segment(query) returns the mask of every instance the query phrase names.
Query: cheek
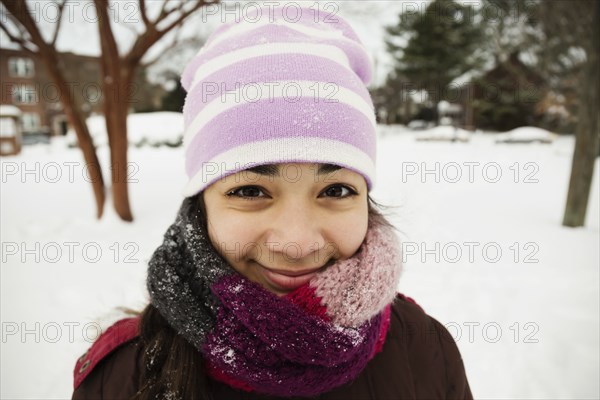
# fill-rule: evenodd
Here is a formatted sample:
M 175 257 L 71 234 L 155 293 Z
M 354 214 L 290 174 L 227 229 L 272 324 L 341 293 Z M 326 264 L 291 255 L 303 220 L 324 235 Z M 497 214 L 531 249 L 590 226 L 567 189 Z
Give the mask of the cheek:
M 226 260 L 231 264 L 235 266 L 244 260 L 245 254 L 254 247 L 250 244 L 256 242 L 256 236 L 252 228 L 254 225 L 239 217 L 234 217 L 229 213 L 220 213 L 217 211 L 212 214 L 208 213 L 208 230 L 209 238 L 213 245 Z
M 329 235 L 330 239 L 335 243 L 339 251 L 338 256 L 343 259 L 351 257 L 360 247 L 365 238 L 368 226 L 368 217 L 366 209 L 363 213 L 357 213 L 351 217 L 342 219 L 338 219 L 330 224 Z

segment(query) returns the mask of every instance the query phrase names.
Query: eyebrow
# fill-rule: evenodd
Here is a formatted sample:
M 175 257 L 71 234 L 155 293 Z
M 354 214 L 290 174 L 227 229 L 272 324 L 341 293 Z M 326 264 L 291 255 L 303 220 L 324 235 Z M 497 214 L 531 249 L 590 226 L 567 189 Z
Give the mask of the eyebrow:
M 262 175 L 273 177 L 280 177 L 280 171 L 279 166 L 273 164 L 261 165 L 250 168 L 246 170 L 257 174 Z M 331 164 L 319 164 L 319 167 L 317 171 L 317 175 L 322 175 L 331 173 L 336 171 L 342 169 L 342 167 L 337 165 Z

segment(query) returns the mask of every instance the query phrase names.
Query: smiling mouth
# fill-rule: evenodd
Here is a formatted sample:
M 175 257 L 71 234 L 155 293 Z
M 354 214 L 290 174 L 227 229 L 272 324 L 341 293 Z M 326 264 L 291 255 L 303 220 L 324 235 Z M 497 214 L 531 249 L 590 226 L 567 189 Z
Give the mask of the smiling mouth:
M 271 284 L 285 290 L 293 290 L 309 282 L 318 272 L 323 270 L 329 266 L 332 262 L 331 260 L 323 266 L 318 268 L 304 269 L 305 270 L 293 271 L 285 270 L 266 267 L 256 261 L 256 263 L 259 267 L 262 274 Z
M 264 268 L 275 273 L 291 277 L 296 277 L 305 275 L 318 272 L 320 270 L 324 268 L 322 267 L 318 268 L 308 269 L 297 271 L 292 271 L 277 269 L 265 267 L 261 265 Z
M 267 270 L 283 275 L 294 277 L 305 275 L 313 273 L 318 272 L 325 269 L 334 263 L 336 259 L 330 258 L 322 267 L 312 268 L 295 271 L 267 267 L 257 261 L 253 261 L 261 267 Z

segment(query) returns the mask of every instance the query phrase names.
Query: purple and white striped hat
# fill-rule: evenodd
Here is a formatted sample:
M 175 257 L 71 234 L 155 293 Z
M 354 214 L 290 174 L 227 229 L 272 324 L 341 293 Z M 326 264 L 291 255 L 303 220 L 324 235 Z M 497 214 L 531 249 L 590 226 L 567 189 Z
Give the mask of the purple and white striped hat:
M 195 195 L 220 178 L 257 165 L 291 162 L 327 163 L 345 167 L 363 175 L 370 191 L 374 185 L 376 148 L 375 117 L 373 104 L 366 86 L 370 81 L 372 72 L 371 62 L 365 47 L 347 22 L 338 16 L 311 8 L 272 7 L 256 8 L 242 19 L 222 25 L 213 32 L 204 46 L 186 67 L 182 77 L 182 84 L 187 93 L 183 111 L 185 124 L 184 143 L 186 157 L 185 166 L 189 180 L 182 194 L 187 197 Z

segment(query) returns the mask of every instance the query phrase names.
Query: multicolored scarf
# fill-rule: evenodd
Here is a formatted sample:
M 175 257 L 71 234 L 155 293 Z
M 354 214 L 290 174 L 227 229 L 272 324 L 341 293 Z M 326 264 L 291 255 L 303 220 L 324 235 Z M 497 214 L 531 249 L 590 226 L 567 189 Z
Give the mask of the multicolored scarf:
M 152 303 L 175 330 L 201 352 L 210 376 L 239 389 L 275 396 L 315 396 L 352 381 L 383 346 L 389 325 L 391 303 L 395 297 L 401 270 L 401 262 L 398 240 L 390 227 L 370 223 L 363 244 L 351 258 L 337 261 L 318 273 L 307 283 L 281 298 L 237 272 L 217 253 L 200 223 L 191 198 L 185 198 L 174 223 L 165 234 L 163 244 L 155 251 L 149 264 L 147 285 Z

